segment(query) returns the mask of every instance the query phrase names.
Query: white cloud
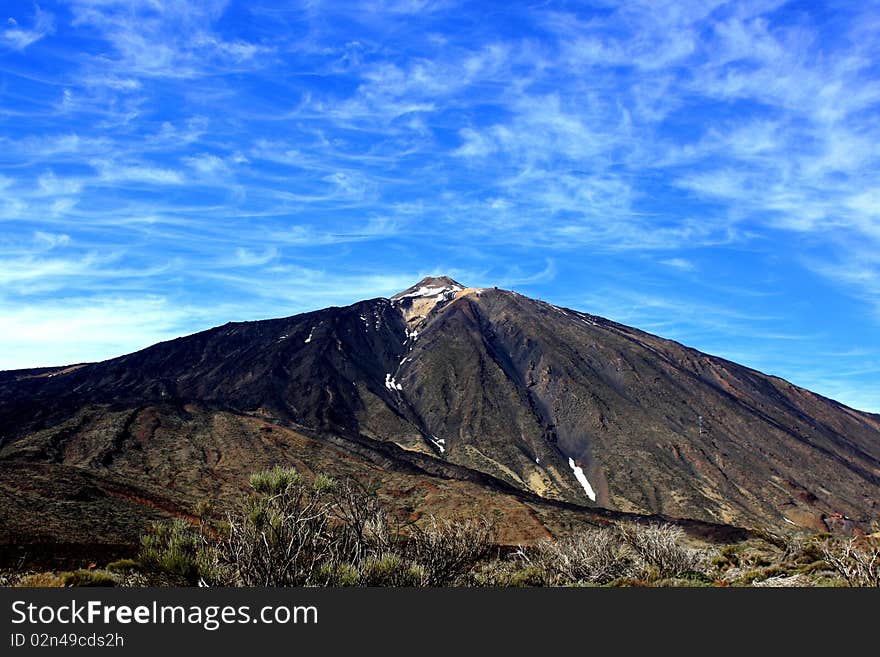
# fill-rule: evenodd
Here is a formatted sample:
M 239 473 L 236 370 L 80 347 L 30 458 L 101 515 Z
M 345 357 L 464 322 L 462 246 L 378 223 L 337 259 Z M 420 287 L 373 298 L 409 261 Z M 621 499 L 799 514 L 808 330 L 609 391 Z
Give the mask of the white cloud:
M 107 162 L 98 162 L 93 164 L 100 170 L 100 180 L 105 183 L 120 182 L 131 182 L 161 185 L 181 185 L 185 180 L 184 175 L 179 171 L 171 169 L 143 164 L 120 165 Z
M 49 196 L 75 195 L 79 193 L 83 187 L 79 180 L 68 178 L 58 178 L 51 171 L 41 175 L 38 179 L 38 185 L 42 193 Z
M 0 369 L 16 369 L 43 366 L 53 366 L 100 360 L 134 351 L 185 332 L 199 315 L 195 309 L 180 306 L 158 296 L 136 297 L 119 297 L 59 298 L 37 304 L 14 304 L 0 298 Z
M 191 79 L 215 72 L 262 65 L 263 56 L 273 52 L 274 48 L 240 39 L 226 40 L 212 30 L 213 23 L 221 17 L 227 4 L 226 0 L 183 2 L 164 0 L 109 0 L 98 2 L 94 0 L 72 0 L 73 27 L 87 27 L 98 31 L 114 48 L 116 59 L 100 58 L 95 61 L 106 68 L 104 79 L 111 81 L 121 79 L 137 80 L 141 78 Z
M 66 234 L 49 233 L 42 231 L 36 231 L 34 234 L 34 239 L 36 243 L 48 249 L 52 249 L 60 246 L 64 246 L 70 244 L 70 236 Z
M 212 154 L 203 154 L 184 158 L 185 162 L 198 173 L 203 176 L 227 175 L 229 172 L 229 167 L 225 160 Z
M 279 250 L 274 247 L 267 247 L 264 251 L 260 252 L 238 246 L 235 250 L 233 263 L 238 266 L 249 267 L 265 265 L 275 260 L 279 257 Z
M 459 131 L 463 144 L 453 151 L 453 155 L 468 158 L 483 158 L 491 154 L 496 148 L 494 144 L 485 136 L 480 132 L 471 128 L 464 128 Z
M 694 263 L 684 258 L 670 258 L 659 261 L 661 264 L 682 271 L 692 271 L 697 268 Z
M 7 27 L 0 32 L 0 42 L 15 50 L 23 50 L 54 31 L 55 24 L 54 17 L 51 13 L 42 10 L 34 4 L 34 14 L 33 23 L 30 28 L 23 28 L 16 19 L 10 17 L 7 22 Z

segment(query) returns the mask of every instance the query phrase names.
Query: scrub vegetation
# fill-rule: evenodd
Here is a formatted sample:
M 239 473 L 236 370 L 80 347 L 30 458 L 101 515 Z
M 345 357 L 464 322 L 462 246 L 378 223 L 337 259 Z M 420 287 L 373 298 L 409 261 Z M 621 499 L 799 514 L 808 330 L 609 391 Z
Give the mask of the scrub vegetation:
M 88 568 L 67 572 L 5 573 L 0 584 L 30 587 L 114 586 L 355 586 L 407 587 L 480 586 L 505 587 L 542 586 L 648 586 L 671 587 L 740 586 L 824 586 L 877 587 L 880 580 L 880 534 L 847 535 L 815 534 L 784 537 L 767 533 L 724 547 L 695 543 L 681 528 L 670 524 L 621 524 L 582 530 L 511 549 L 496 544 L 496 518 L 444 518 L 429 516 L 403 524 L 384 508 L 376 494 L 354 479 L 335 480 L 320 474 L 308 479 L 294 469 L 277 467 L 252 475 L 249 493 L 233 508 L 212 516 L 210 505 L 200 505 L 198 517 L 155 523 L 142 539 L 137 558 L 112 561 L 102 569 Z

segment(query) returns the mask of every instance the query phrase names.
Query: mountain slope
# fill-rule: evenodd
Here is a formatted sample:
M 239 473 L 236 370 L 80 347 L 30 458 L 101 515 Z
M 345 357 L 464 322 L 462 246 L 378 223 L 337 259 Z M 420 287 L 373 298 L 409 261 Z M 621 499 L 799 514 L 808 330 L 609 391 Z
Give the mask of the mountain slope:
M 302 446 L 264 451 L 261 442 L 237 441 L 217 418 L 233 423 L 260 421 L 340 445 L 393 443 L 403 449 L 384 465 L 396 471 L 409 456 L 437 464 L 441 477 L 464 480 L 472 476 L 488 491 L 516 491 L 567 504 L 673 516 L 740 525 L 828 527 L 837 514 L 863 524 L 876 515 L 880 491 L 880 418 L 849 408 L 778 379 L 625 326 L 497 289 L 473 289 L 445 277 L 428 278 L 390 299 L 375 299 L 282 319 L 229 324 L 108 361 L 65 368 L 9 372 L 0 374 L 0 463 L 47 463 L 125 478 L 140 485 L 165 487 L 181 497 L 217 496 L 240 485 L 248 466 L 301 458 Z M 228 464 L 228 475 L 218 475 L 218 462 Z

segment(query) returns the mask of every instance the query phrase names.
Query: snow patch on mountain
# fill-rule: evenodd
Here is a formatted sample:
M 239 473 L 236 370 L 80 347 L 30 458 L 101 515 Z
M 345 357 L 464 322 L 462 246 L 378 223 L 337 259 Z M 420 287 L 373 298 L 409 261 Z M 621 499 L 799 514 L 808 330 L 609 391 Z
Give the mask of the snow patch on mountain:
M 569 457 L 569 465 L 578 481 L 584 489 L 586 494 L 592 501 L 596 502 L 596 495 L 587 478 L 584 473 L 583 469 L 579 466 L 577 466 L 573 458 Z
M 432 297 L 444 295 L 452 295 L 464 289 L 463 287 L 456 285 L 450 285 L 448 286 L 422 286 L 413 292 L 407 293 L 400 296 L 399 299 L 422 297 Z
M 385 385 L 389 390 L 396 391 L 394 390 L 401 391 L 403 389 L 401 385 L 397 383 L 391 373 L 386 373 L 385 381 Z

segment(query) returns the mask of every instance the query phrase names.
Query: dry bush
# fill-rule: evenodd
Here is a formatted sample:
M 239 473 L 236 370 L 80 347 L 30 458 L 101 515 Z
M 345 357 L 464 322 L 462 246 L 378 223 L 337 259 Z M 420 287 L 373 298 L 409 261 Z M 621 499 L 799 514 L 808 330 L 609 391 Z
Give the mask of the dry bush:
M 809 578 L 802 574 L 788 575 L 784 574 L 772 576 L 762 580 L 753 582 L 752 586 L 756 587 L 773 588 L 798 588 L 811 586 L 812 584 Z
M 64 578 L 60 575 L 49 572 L 43 572 L 26 575 L 19 580 L 15 585 L 16 587 L 27 588 L 60 588 L 65 586 Z
M 533 547 L 521 549 L 518 553 L 520 560 L 530 566 L 535 566 L 548 575 L 547 580 L 554 584 L 584 583 L 603 584 L 634 581 L 679 579 L 701 575 L 702 552 L 682 545 L 683 532 L 680 528 L 670 525 L 653 525 L 649 526 L 634 526 L 617 529 L 607 528 L 590 530 L 553 540 L 542 540 Z M 702 576 L 697 583 L 704 583 L 710 579 Z
M 620 529 L 622 537 L 646 572 L 651 572 L 656 579 L 679 577 L 699 571 L 702 556 L 700 552 L 682 545 L 683 530 L 672 524 L 642 526 L 636 525 Z
M 850 587 L 880 587 L 880 539 L 864 536 L 857 536 L 848 539 L 840 538 L 829 538 L 822 543 L 821 548 L 823 559 Z
M 520 560 L 530 566 L 536 567 L 548 575 L 547 579 L 551 584 L 588 583 L 604 584 L 634 574 L 634 565 L 627 547 L 622 541 L 619 533 L 611 529 L 604 528 L 587 530 L 555 540 L 544 539 L 535 544 L 532 548 L 521 548 L 517 554 Z
M 306 482 L 294 470 L 277 467 L 272 470 L 254 475 L 251 479 L 251 486 L 256 494 L 241 512 L 227 514 L 227 528 L 217 544 L 217 563 L 219 571 L 230 584 L 242 586 L 303 586 L 311 583 L 322 565 L 333 557 L 336 537 L 331 525 L 332 510 L 334 503 L 331 493 L 335 482 L 319 474 L 312 482 Z
M 453 585 L 458 578 L 471 571 L 476 564 L 488 557 L 493 547 L 494 523 L 485 519 L 451 520 L 439 519 L 431 515 L 425 525 L 413 527 L 409 538 L 405 545 L 405 555 L 424 570 L 423 585 L 436 587 Z
M 393 523 L 387 513 L 382 507 L 375 492 L 366 488 L 363 484 L 351 478 L 342 480 L 332 488 L 331 493 L 333 499 L 332 512 L 334 520 L 334 527 L 338 534 L 338 541 L 334 547 L 335 559 L 353 564 L 360 564 L 370 557 L 379 557 L 396 549 L 400 531 L 399 526 Z

